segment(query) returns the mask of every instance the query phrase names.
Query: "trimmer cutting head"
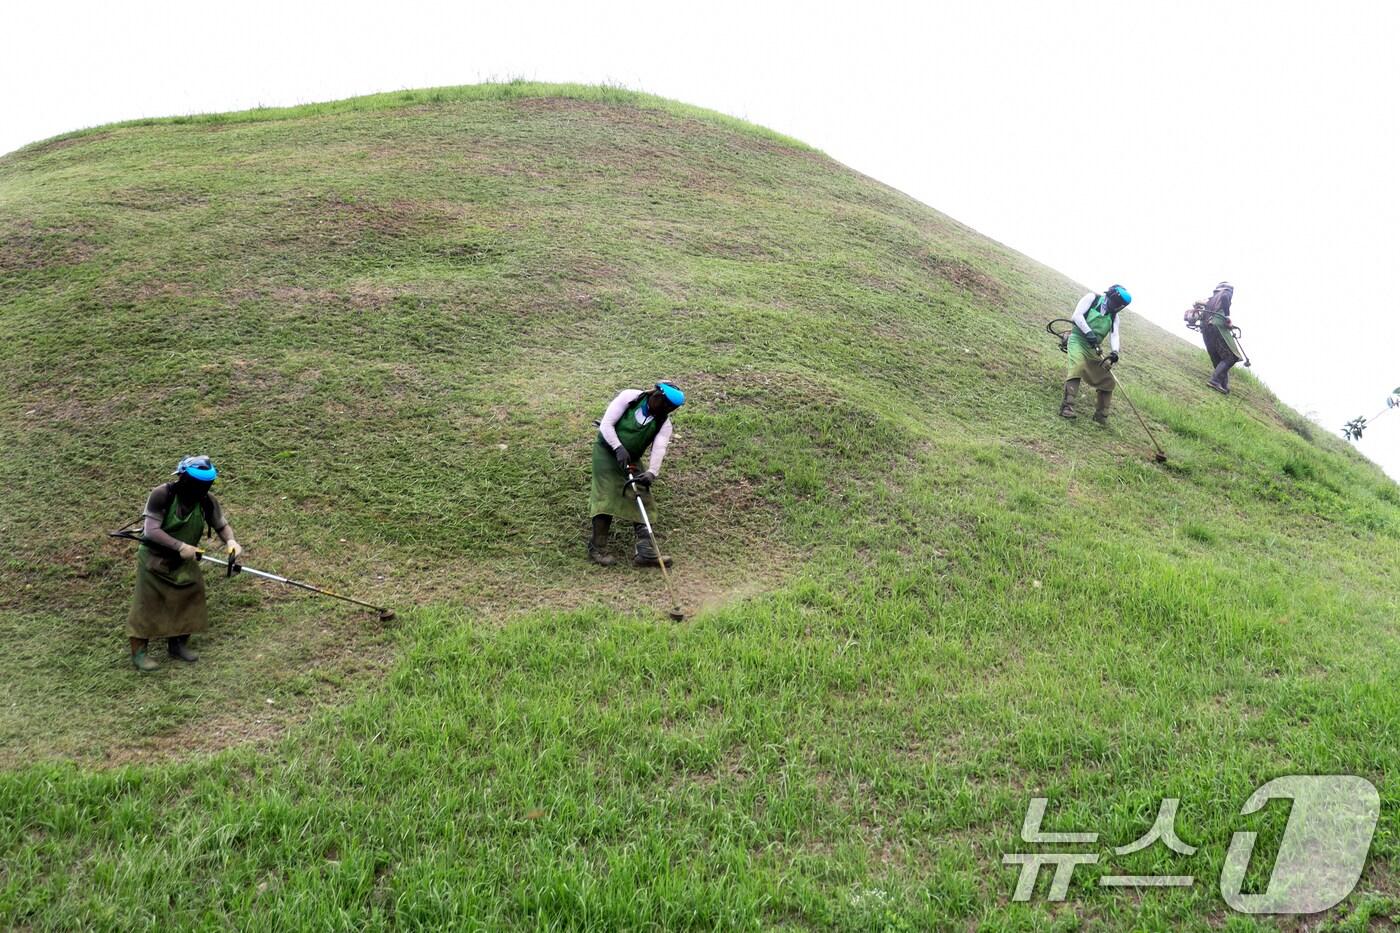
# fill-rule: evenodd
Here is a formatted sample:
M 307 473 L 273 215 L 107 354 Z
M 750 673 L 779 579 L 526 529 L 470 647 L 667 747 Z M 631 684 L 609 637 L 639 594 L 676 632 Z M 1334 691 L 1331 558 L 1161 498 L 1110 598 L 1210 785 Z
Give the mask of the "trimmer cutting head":
M 668 613 L 669 618 L 673 621 L 683 621 L 685 617 L 684 613 L 677 607 L 673 607 Z
M 382 622 L 386 622 L 394 620 L 396 617 L 396 613 L 391 609 L 385 609 L 379 610 L 378 620 Z

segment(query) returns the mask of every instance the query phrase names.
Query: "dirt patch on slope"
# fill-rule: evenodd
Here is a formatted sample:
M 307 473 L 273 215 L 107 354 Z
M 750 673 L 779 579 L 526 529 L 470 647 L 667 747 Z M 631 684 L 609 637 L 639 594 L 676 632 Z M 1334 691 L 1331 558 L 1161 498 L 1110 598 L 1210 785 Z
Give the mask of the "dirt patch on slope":
M 30 221 L 21 221 L 16 228 L 0 235 L 0 274 L 40 271 L 79 264 L 91 258 L 97 251 L 97 246 L 88 239 L 89 231 L 77 228 L 36 228 Z
M 988 303 L 1002 303 L 1007 295 L 1004 286 L 996 279 L 965 261 L 954 257 L 936 254 L 928 250 L 922 250 L 917 257 L 920 266 L 958 289 Z

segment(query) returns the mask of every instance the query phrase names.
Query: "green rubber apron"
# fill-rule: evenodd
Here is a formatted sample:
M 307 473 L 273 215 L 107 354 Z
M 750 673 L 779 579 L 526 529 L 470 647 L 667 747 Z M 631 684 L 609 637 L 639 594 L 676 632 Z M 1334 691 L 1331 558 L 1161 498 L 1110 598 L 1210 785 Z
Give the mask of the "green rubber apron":
M 127 624 L 128 636 L 140 638 L 171 637 L 207 631 L 208 625 L 204 577 L 197 560 L 183 560 L 177 555 L 158 553 L 143 542 L 138 549 L 136 588 Z M 173 495 L 161 526 L 163 531 L 182 543 L 197 546 L 204 534 L 205 526 L 204 511 L 198 503 L 193 505 L 188 515 L 179 518 L 179 501 Z
M 1066 380 L 1081 379 L 1083 384 L 1095 390 L 1111 392 L 1115 386 L 1113 376 L 1098 354 L 1076 327 L 1071 332 L 1067 346 L 1069 365 Z M 1085 314 L 1085 319 L 1091 330 L 1103 340 L 1107 340 L 1113 329 L 1113 317 L 1102 311 L 1105 296 L 1098 296 Z
M 625 474 L 599 431 L 592 449 L 592 484 L 590 496 L 590 517 L 605 514 L 639 523 L 642 519 L 636 501 L 625 494 Z M 641 411 L 646 399 L 644 394 L 626 410 L 615 426 L 618 438 L 636 463 L 652 443 L 662 427 L 664 420 L 642 415 Z M 654 505 L 649 491 L 642 491 L 641 497 L 649 515 L 655 520 Z
M 1226 346 L 1235 357 L 1237 361 L 1243 360 L 1244 355 L 1233 332 L 1227 324 L 1227 317 L 1223 314 L 1216 312 L 1211 315 L 1208 325 L 1214 327 L 1219 334 Z

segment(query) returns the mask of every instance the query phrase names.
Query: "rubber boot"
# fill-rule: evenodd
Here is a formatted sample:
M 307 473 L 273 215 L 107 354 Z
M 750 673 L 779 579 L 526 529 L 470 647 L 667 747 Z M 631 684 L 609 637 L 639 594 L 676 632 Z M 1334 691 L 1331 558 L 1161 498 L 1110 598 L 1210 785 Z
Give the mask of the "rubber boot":
M 169 637 L 167 643 L 168 652 L 172 658 L 189 663 L 197 662 L 199 655 L 188 647 L 188 635 Z
M 1066 380 L 1064 387 L 1064 397 L 1059 413 L 1061 417 L 1072 419 L 1076 417 L 1073 407 L 1080 385 L 1080 378 Z
M 1092 420 L 1099 425 L 1107 425 L 1109 406 L 1111 396 L 1111 391 L 1098 390 L 1097 394 L 1096 405 Z
M 659 567 L 658 552 L 654 542 L 648 534 L 645 525 L 641 523 L 634 523 L 634 538 L 635 542 L 634 565 L 641 567 Z M 664 562 L 668 569 L 672 564 L 672 560 L 668 557 Z
M 611 521 L 611 515 L 597 515 L 592 518 L 592 532 L 587 549 L 589 559 L 594 563 L 603 566 L 613 566 L 617 559 L 605 552 L 609 536 Z
M 147 673 L 159 669 L 159 663 L 148 656 L 148 639 L 130 637 L 129 641 L 133 666 L 140 672 Z
M 1216 366 L 1211 378 L 1208 382 L 1209 387 L 1223 394 L 1229 395 L 1228 381 L 1230 368 L 1234 365 L 1234 360 L 1223 360 Z

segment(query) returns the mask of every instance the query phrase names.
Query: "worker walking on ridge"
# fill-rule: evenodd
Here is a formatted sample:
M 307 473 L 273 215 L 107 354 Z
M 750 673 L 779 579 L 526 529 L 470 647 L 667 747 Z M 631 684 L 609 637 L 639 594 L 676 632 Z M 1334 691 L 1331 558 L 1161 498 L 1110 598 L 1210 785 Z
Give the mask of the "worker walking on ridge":
M 1230 317 L 1233 294 L 1233 286 L 1227 281 L 1222 281 L 1216 287 L 1211 297 L 1198 305 L 1201 309 L 1198 319 L 1203 339 L 1213 367 L 1213 373 L 1207 384 L 1211 388 L 1223 394 L 1229 394 L 1229 370 L 1243 359 L 1244 355 L 1233 331 Z
M 1131 303 L 1132 295 L 1121 285 L 1115 284 L 1104 293 L 1088 292 L 1079 302 L 1072 316 L 1074 327 L 1069 336 L 1066 349 L 1069 357 L 1069 367 L 1064 388 L 1064 398 L 1059 413 L 1063 418 L 1076 418 L 1073 406 L 1082 381 L 1098 392 L 1093 419 L 1098 424 L 1106 424 L 1111 395 L 1116 383 L 1108 367 L 1118 362 L 1120 347 L 1118 314 Z M 1100 346 L 1105 337 L 1109 340 L 1110 351 L 1107 357 L 1103 356 Z
M 599 429 L 592 451 L 592 482 L 590 498 L 591 536 L 588 545 L 588 556 L 595 563 L 606 566 L 614 564 L 616 559 L 605 552 L 613 516 L 632 521 L 635 542 L 634 563 L 639 566 L 659 566 L 657 549 L 647 532 L 635 497 L 640 496 L 649 515 L 655 515 L 649 489 L 659 474 L 672 434 L 671 413 L 683 405 L 685 394 L 672 383 L 663 381 L 650 390 L 625 389 L 612 400 L 598 424 Z M 649 446 L 651 450 L 646 471 L 637 472 L 639 459 Z M 629 487 L 628 475 L 635 475 L 635 483 Z
M 151 490 L 143 514 L 142 542 L 137 552 L 136 588 L 127 623 L 132 663 L 139 672 L 155 671 L 160 665 L 147 654 L 151 638 L 166 638 L 170 658 L 194 663 L 199 656 L 188 647 L 189 635 L 207 631 L 206 590 L 199 562 L 198 544 L 207 532 L 216 532 L 225 545 L 230 561 L 243 552 L 210 489 L 219 474 L 207 455 L 182 458 L 173 474 L 177 478 Z

